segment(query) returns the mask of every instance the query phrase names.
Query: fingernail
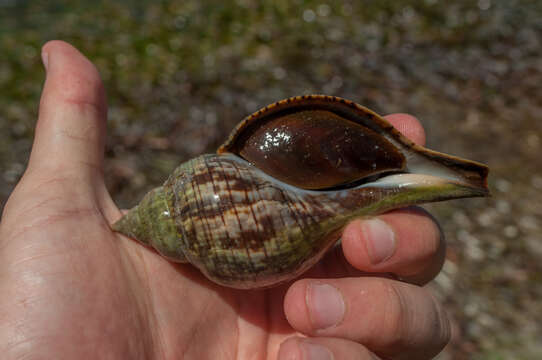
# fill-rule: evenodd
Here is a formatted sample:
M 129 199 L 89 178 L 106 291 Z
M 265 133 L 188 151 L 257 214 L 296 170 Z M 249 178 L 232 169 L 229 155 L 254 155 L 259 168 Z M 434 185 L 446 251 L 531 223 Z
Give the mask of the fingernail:
M 47 70 L 48 66 L 48 53 L 44 51 L 42 51 L 41 55 L 43 64 L 46 70 Z
M 310 283 L 307 288 L 307 292 L 306 301 L 312 323 L 316 329 L 324 329 L 339 324 L 343 318 L 345 310 L 345 306 L 342 295 L 337 289 L 330 285 L 321 283 Z
M 329 349 L 321 345 L 308 342 L 305 341 L 301 343 L 302 350 L 303 348 L 304 355 L 303 359 L 310 360 L 333 360 L 333 355 Z
M 372 220 L 367 220 L 362 223 L 362 231 L 365 236 L 368 255 L 372 264 L 378 264 L 388 259 L 394 254 L 396 247 L 395 234 L 389 225 L 383 221 L 378 219 L 370 219 Z

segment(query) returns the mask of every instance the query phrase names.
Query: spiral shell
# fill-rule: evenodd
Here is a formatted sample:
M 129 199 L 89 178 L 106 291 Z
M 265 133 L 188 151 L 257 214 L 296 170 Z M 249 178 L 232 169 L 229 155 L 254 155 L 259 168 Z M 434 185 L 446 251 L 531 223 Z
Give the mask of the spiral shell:
M 173 261 L 190 263 L 198 268 L 211 280 L 222 285 L 237 288 L 258 288 L 272 286 L 297 277 L 317 262 L 336 241 L 347 223 L 357 217 L 375 215 L 395 208 L 419 203 L 457 198 L 488 195 L 486 181 L 488 170 L 484 165 L 435 152 L 416 145 L 404 137 L 380 116 L 356 104 L 340 98 L 315 95 L 284 100 L 261 110 L 243 120 L 217 154 L 202 155 L 179 166 L 162 186 L 151 191 L 139 204 L 113 225 L 113 229 L 155 248 L 160 254 Z M 356 162 L 356 150 L 360 153 Z

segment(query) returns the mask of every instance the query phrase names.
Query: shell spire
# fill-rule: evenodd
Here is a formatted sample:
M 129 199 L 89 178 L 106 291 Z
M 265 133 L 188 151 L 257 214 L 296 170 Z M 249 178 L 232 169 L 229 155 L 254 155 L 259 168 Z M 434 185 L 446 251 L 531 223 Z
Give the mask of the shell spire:
M 146 194 L 139 204 L 132 208 L 122 217 L 112 225 L 112 229 L 138 241 L 143 244 L 155 248 L 163 256 L 175 262 L 186 262 L 182 248 L 180 245 L 181 234 L 178 233 L 175 227 L 175 223 L 170 212 L 170 206 L 163 187 L 157 187 Z

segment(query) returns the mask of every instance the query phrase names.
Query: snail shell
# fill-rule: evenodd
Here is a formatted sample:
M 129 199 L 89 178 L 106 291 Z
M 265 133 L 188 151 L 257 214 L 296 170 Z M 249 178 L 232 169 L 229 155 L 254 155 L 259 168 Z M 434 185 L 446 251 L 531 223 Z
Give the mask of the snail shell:
M 243 120 L 216 154 L 202 155 L 179 166 L 161 186 L 148 193 L 139 204 L 113 225 L 113 229 L 154 248 L 165 257 L 175 262 L 188 262 L 199 268 L 206 277 L 221 285 L 237 288 L 258 288 L 272 286 L 297 277 L 317 262 L 336 241 L 347 223 L 357 217 L 375 215 L 395 208 L 421 203 L 465 197 L 488 196 L 487 179 L 488 169 L 485 165 L 432 151 L 412 143 L 376 113 L 345 99 L 319 95 L 310 95 L 283 100 L 262 109 Z

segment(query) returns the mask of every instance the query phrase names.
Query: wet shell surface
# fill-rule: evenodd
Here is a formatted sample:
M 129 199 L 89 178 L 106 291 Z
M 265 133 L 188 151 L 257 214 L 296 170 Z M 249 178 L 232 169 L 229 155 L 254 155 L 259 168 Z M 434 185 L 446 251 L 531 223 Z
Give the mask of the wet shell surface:
M 190 263 L 200 269 L 207 278 L 221 285 L 238 288 L 257 288 L 273 286 L 295 278 L 315 264 L 336 241 L 347 223 L 356 217 L 371 216 L 396 208 L 421 203 L 465 197 L 486 196 L 488 168 L 482 164 L 429 150 L 415 144 L 403 136 L 379 115 L 351 101 L 331 96 L 311 95 L 287 99 L 268 106 L 249 116 L 238 125 L 216 154 L 202 155 L 179 166 L 162 185 L 146 195 L 140 203 L 113 225 L 113 229 L 156 249 L 160 254 L 173 261 Z

